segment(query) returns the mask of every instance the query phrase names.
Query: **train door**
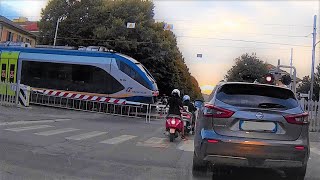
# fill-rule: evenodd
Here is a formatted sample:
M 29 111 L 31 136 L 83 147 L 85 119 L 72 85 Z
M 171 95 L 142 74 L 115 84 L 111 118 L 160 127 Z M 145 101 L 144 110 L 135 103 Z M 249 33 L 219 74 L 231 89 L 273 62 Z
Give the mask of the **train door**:
M 11 89 L 10 83 L 16 83 L 17 73 L 17 66 L 18 62 L 19 52 L 9 52 L 3 51 L 1 54 L 0 63 L 1 73 L 0 93 L 6 95 L 14 96 L 15 94 L 15 92 L 12 87 Z

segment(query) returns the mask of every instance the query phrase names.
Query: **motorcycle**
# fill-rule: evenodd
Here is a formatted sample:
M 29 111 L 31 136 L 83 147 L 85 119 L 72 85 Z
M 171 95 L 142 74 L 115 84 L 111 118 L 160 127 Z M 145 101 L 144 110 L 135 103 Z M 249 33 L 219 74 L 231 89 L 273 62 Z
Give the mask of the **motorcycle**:
M 184 129 L 185 127 L 184 131 L 185 135 L 190 134 L 191 130 L 193 135 L 194 133 L 194 126 L 192 122 L 193 122 L 193 115 L 192 113 L 188 111 L 188 107 L 186 106 L 184 106 L 184 110 L 181 111 L 182 116 L 184 123 Z
M 180 116 L 172 115 L 174 116 L 168 116 L 166 120 L 166 131 L 168 132 L 169 136 L 170 142 L 173 142 L 175 138 L 177 138 L 182 131 L 184 127 L 183 122 Z

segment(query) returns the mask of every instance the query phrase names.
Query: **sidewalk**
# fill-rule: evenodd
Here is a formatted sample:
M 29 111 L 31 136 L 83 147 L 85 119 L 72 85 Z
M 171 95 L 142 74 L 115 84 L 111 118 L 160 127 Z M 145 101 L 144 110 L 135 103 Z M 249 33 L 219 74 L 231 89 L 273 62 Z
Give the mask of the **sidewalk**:
M 311 132 L 309 133 L 310 141 L 311 142 L 316 142 L 320 143 L 320 132 Z

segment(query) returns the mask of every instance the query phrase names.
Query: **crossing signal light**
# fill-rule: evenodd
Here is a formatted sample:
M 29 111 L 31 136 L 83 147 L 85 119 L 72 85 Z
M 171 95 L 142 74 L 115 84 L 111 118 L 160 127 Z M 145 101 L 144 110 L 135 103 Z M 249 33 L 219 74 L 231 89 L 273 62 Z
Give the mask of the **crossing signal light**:
M 273 84 L 274 82 L 274 76 L 272 74 L 268 74 L 265 76 L 265 80 L 267 84 Z

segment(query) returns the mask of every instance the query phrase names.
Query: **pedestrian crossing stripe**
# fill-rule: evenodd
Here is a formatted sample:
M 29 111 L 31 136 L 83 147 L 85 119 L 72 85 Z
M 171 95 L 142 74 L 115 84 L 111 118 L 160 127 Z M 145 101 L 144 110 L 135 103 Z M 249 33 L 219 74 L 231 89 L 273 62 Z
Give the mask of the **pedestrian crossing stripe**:
M 168 148 L 170 144 L 167 142 L 169 142 L 168 138 L 161 138 L 155 137 L 151 137 L 151 138 L 143 142 L 139 142 L 135 145 L 140 146 L 153 147 L 164 148 Z
M 37 120 L 27 121 L 20 121 L 8 122 L 4 122 L 0 123 L 0 126 L 4 126 L 17 125 L 25 125 L 32 124 L 47 123 L 61 122 L 65 121 L 69 121 L 72 119 L 54 119 L 52 120 L 43 120 L 35 121 Z
M 104 135 L 108 133 L 106 132 L 97 131 L 94 131 L 90 132 L 82 134 L 72 136 L 68 137 L 66 137 L 66 139 L 71 140 L 84 140 L 98 136 Z
M 60 134 L 70 132 L 77 131 L 81 129 L 69 128 L 62 128 L 64 129 L 59 129 L 46 131 L 35 133 L 37 135 L 47 136 Z
M 117 137 L 116 137 L 102 141 L 99 143 L 110 144 L 119 144 L 126 141 L 130 140 L 138 136 L 126 135 L 122 135 Z
M 25 127 L 13 128 L 6 129 L 4 130 L 18 132 L 30 130 L 42 129 L 45 128 L 53 127 L 55 126 L 45 125 L 39 125 L 35 126 L 29 126 Z

